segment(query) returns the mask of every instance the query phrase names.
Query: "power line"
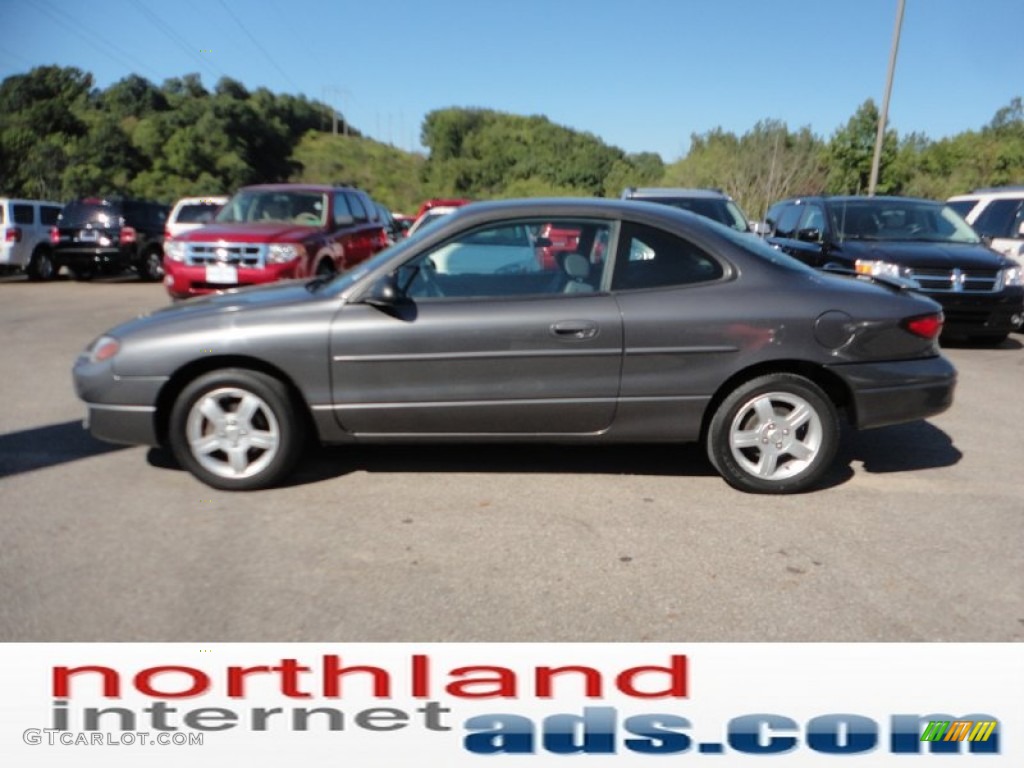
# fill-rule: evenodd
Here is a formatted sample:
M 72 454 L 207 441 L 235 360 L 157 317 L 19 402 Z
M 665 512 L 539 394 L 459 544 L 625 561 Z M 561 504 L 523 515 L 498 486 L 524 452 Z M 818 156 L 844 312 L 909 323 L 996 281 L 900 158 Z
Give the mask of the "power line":
M 131 4 L 148 17 L 151 23 L 166 37 L 179 48 L 197 62 L 203 68 L 209 68 L 206 70 L 223 78 L 225 74 L 210 64 L 209 59 L 205 59 L 198 54 L 198 49 L 175 31 L 149 8 L 140 2 Z
M 297 96 L 302 90 L 277 63 L 270 54 L 249 31 L 235 14 L 230 9 L 223 0 L 218 1 L 223 8 L 256 47 L 262 52 L 266 59 L 284 78 L 295 90 Z
M 160 77 L 155 72 L 134 59 L 131 55 L 119 48 L 103 36 L 87 26 L 78 19 L 74 18 L 75 23 L 79 25 L 77 28 L 67 23 L 61 15 L 53 9 L 47 6 L 43 0 L 36 0 L 35 7 L 47 15 L 55 22 L 70 32 L 77 38 L 82 40 L 93 47 L 99 52 L 129 71 L 135 71 L 142 70 L 154 77 Z M 96 42 L 96 38 L 104 40 L 103 46 Z M 113 52 L 119 52 L 124 58 L 119 57 Z M 89 34 L 83 35 L 83 30 Z M 64 15 L 71 17 L 64 11 Z

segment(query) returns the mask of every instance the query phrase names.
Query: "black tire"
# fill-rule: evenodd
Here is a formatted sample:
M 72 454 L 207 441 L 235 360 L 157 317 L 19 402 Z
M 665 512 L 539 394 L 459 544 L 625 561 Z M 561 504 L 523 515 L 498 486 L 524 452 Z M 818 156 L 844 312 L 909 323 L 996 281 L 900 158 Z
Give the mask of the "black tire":
M 203 483 L 220 490 L 255 490 L 275 485 L 290 472 L 301 454 L 304 441 L 304 423 L 286 387 L 281 381 L 265 374 L 245 369 L 223 369 L 202 375 L 187 385 L 179 395 L 172 409 L 169 425 L 169 441 L 177 461 Z
M 160 280 L 164 277 L 165 271 L 163 265 L 163 255 L 158 249 L 150 249 L 144 253 L 137 267 L 137 270 L 141 279 L 147 282 L 155 282 Z
M 837 410 L 826 394 L 810 380 L 794 374 L 772 374 L 756 378 L 741 385 L 725 397 L 712 417 L 707 434 L 707 453 L 713 465 L 730 485 L 745 492 L 778 494 L 803 492 L 813 487 L 831 466 L 838 448 L 840 429 Z
M 967 339 L 970 344 L 983 347 L 995 347 L 1000 345 L 1009 337 L 1009 333 L 1001 333 L 1003 334 L 977 335 L 968 336 Z
M 26 270 L 29 280 L 34 281 L 49 281 L 55 279 L 59 270 L 56 266 L 53 261 L 51 252 L 46 248 L 39 248 L 33 253 Z

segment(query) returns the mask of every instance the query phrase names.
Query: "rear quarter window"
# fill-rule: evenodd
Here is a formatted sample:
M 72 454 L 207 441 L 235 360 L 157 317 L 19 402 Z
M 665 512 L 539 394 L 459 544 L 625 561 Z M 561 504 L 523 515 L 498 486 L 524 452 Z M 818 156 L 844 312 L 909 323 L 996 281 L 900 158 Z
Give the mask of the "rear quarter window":
M 34 213 L 34 207 L 29 204 L 13 204 L 12 209 L 14 224 L 29 225 L 35 224 Z

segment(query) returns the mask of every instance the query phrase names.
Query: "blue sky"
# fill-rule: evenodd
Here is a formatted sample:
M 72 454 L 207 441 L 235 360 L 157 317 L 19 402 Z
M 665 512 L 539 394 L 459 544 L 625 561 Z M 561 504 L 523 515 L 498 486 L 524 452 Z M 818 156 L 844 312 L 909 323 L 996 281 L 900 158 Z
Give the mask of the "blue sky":
M 826 139 L 869 97 L 881 104 L 898 0 L 419 0 L 0 0 L 0 79 L 45 64 L 75 66 L 92 73 L 100 88 L 134 72 L 155 82 L 197 71 L 209 89 L 225 74 L 246 84 L 331 102 L 363 133 L 405 149 L 419 149 L 420 124 L 428 111 L 449 106 L 489 108 L 517 114 L 543 114 L 557 123 L 589 132 L 629 152 L 656 151 L 669 163 L 686 154 L 691 136 L 720 126 L 741 135 L 763 118 L 782 119 L 792 130 L 806 125 Z M 935 139 L 983 126 L 1014 97 L 1024 95 L 1024 0 L 907 0 L 889 123 L 902 135 L 916 131 Z

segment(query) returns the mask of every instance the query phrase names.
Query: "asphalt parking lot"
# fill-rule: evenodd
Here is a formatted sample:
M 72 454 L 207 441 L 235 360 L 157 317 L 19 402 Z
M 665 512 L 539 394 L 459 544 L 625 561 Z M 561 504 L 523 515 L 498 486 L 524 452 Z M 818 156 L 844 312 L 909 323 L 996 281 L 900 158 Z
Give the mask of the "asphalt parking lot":
M 71 390 L 70 367 L 77 353 L 95 336 L 118 322 L 169 303 L 162 287 L 128 277 L 85 283 L 0 279 L 0 536 L 0 641 L 1024 641 L 1024 422 L 1020 415 L 1024 354 L 1021 334 L 994 349 L 947 349 L 961 375 L 954 408 L 928 421 L 845 436 L 840 465 L 819 492 L 793 497 L 759 497 L 736 492 L 715 475 L 698 446 L 608 448 L 471 446 L 334 449 L 309 457 L 289 487 L 248 494 L 219 493 L 199 484 L 161 451 L 101 444 L 80 429 L 83 409 Z

